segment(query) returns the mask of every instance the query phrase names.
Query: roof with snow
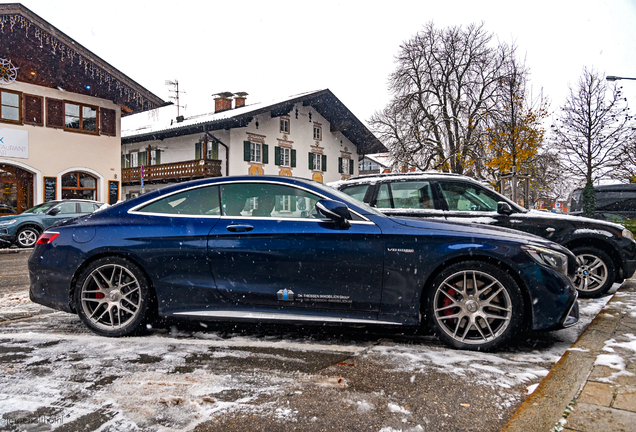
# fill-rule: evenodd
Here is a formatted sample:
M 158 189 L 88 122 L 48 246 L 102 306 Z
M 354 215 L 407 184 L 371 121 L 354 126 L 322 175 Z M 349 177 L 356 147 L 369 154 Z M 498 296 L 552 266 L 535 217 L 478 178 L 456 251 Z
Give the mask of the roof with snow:
M 268 102 L 255 103 L 220 112 L 204 114 L 185 118 L 180 123 L 173 120 L 149 122 L 148 116 L 139 115 L 129 117 L 122 124 L 122 144 L 141 142 L 152 140 L 161 140 L 167 138 L 224 129 L 246 127 L 256 115 L 271 112 L 271 118 L 289 114 L 297 103 L 312 107 L 331 124 L 330 132 L 339 131 L 357 147 L 360 154 L 386 151 L 385 147 L 361 121 L 328 89 L 324 89 L 300 94 Z

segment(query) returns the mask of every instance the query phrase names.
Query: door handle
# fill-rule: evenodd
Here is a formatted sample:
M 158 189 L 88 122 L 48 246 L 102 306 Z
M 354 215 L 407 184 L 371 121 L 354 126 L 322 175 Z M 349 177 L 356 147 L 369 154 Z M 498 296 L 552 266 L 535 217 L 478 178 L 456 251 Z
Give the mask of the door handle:
M 250 225 L 244 224 L 238 224 L 234 225 L 231 225 L 227 226 L 227 230 L 233 232 L 247 232 L 253 230 L 254 227 Z
M 554 232 L 555 230 L 555 228 L 550 227 L 545 229 L 547 230 L 545 231 L 550 232 Z

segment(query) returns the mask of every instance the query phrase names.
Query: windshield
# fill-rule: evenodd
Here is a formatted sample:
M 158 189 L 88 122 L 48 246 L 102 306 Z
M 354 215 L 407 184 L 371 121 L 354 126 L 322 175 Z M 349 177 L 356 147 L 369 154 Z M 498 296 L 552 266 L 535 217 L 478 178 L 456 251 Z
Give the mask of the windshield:
M 24 213 L 43 213 L 50 209 L 60 203 L 58 202 L 48 202 L 35 206 L 23 212 Z
M 353 198 L 347 194 L 337 189 L 321 184 L 317 184 L 316 186 L 324 189 L 330 193 L 335 195 L 341 200 L 345 203 L 350 203 L 364 209 L 368 214 L 372 214 L 380 216 L 385 216 L 384 214 L 377 210 L 371 207 L 364 203 Z

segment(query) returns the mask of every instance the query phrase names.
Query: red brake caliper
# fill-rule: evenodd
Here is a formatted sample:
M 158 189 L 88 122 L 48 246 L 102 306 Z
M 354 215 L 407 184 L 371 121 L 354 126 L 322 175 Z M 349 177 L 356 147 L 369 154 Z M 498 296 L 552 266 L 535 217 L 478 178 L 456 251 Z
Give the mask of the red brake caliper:
M 451 306 L 452 302 L 447 296 L 444 296 L 443 300 L 442 298 L 442 303 L 443 307 Z M 443 314 L 447 316 L 455 314 L 454 308 L 444 309 Z M 450 290 L 446 293 L 451 297 L 455 298 L 456 292 L 452 289 L 448 289 Z M 454 318 L 449 321 L 455 322 Z

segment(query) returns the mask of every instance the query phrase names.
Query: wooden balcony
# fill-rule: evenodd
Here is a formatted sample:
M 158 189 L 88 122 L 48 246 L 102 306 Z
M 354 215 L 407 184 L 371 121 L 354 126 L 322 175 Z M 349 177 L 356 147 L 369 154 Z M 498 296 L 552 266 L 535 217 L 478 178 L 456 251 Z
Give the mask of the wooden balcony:
M 201 159 L 174 163 L 144 166 L 144 183 L 156 183 L 182 181 L 207 177 L 217 177 L 221 176 L 221 160 Z M 122 168 L 122 184 L 130 186 L 141 184 L 141 167 L 134 167 L 132 168 Z

